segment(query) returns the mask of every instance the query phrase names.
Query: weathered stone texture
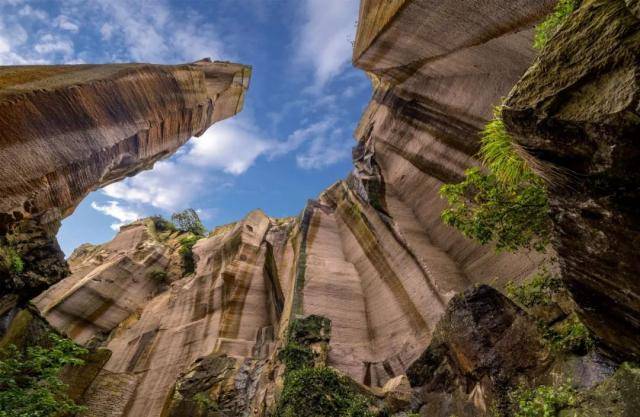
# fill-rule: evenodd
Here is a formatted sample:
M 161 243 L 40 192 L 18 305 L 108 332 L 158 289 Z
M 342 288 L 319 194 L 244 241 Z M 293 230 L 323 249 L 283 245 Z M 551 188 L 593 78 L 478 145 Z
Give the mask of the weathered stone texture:
M 138 376 L 129 374 L 119 374 L 104 370 L 96 377 L 96 379 L 85 395 L 83 403 L 87 408 L 86 412 L 82 414 L 82 417 L 119 417 L 125 414 L 129 401 L 134 397 L 138 380 Z
M 242 65 L 205 61 L 199 61 L 192 64 L 169 66 L 141 64 L 87 65 L 52 67 L 0 67 L 0 184 L 2 224 L 25 217 L 39 217 L 43 223 L 49 223 L 68 215 L 85 195 L 94 189 L 151 167 L 154 162 L 171 154 L 190 137 L 200 135 L 214 122 L 233 115 L 241 109 L 250 70 Z
M 559 256 L 563 275 L 588 325 L 619 354 L 640 357 L 640 258 L 638 251 L 640 244 L 640 173 L 638 169 L 640 126 L 639 74 L 640 66 L 640 21 L 637 1 L 609 0 L 586 2 L 557 33 L 508 98 L 504 112 L 505 122 L 518 141 L 532 156 L 540 172 L 548 179 L 556 237 L 554 246 Z

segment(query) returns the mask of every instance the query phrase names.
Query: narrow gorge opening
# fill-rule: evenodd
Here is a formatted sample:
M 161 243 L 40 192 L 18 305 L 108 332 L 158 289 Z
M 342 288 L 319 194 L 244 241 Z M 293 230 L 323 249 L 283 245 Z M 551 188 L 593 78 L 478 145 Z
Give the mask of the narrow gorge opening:
M 321 416 L 556 417 L 573 414 L 636 416 L 640 371 L 633 363 L 640 354 L 636 243 L 640 229 L 634 206 L 639 197 L 634 140 L 638 133 L 637 64 L 640 5 L 636 0 L 490 2 L 479 4 L 417 0 L 348 2 L 307 0 L 297 9 L 238 6 L 255 27 L 246 35 L 220 35 L 253 65 L 205 59 L 177 65 L 119 64 L 74 65 L 0 66 L 0 255 L 0 414 L 138 417 Z M 51 27 L 84 36 L 78 16 L 112 16 L 94 35 L 113 54 L 125 47 L 134 58 L 146 44 L 135 43 L 120 5 L 74 9 L 72 17 L 60 14 Z M 192 8 L 158 3 L 146 33 L 181 51 L 201 52 L 198 36 L 165 17 L 197 19 L 208 36 L 215 32 Z M 234 34 L 242 18 L 222 4 L 219 14 L 197 9 Z M 294 35 L 274 29 L 268 16 L 289 18 Z M 4 51 L 0 24 L 0 58 L 16 64 L 19 43 Z M 14 14 L 45 22 L 33 9 L 15 5 Z M 163 46 L 152 50 L 161 61 L 176 57 Z M 62 238 L 66 262 L 54 238 L 63 219 Z M 64 54 L 67 49 L 39 44 L 33 49 Z M 134 1 L 130 14 L 144 16 Z M 118 233 L 104 239 L 110 225 Z M 345 140 L 354 128 L 355 143 Z

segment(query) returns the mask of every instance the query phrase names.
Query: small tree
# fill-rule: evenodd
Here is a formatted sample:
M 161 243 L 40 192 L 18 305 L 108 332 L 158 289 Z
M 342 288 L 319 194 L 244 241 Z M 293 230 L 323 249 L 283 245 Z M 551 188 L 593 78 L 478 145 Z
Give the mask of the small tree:
M 81 365 L 85 362 L 78 358 L 88 351 L 77 345 L 72 341 L 53 334 L 49 335 L 51 346 L 47 348 L 40 346 L 32 346 L 27 348 L 25 352 L 20 351 L 15 345 L 11 345 L 1 353 L 0 368 L 0 417 L 41 417 L 56 416 L 83 411 L 84 407 L 77 406 L 67 393 L 67 387 L 60 379 L 59 374 L 65 365 Z
M 523 248 L 535 249 L 543 252 L 550 239 L 551 225 L 546 187 L 542 179 L 536 175 L 525 160 L 519 155 L 512 137 L 508 133 L 501 116 L 502 107 L 496 107 L 493 121 L 487 124 L 481 135 L 482 146 L 479 155 L 488 172 L 484 172 L 477 167 L 465 171 L 466 178 L 460 183 L 443 185 L 439 193 L 448 201 L 449 207 L 441 213 L 443 221 L 459 230 L 466 236 L 474 239 L 483 244 L 494 242 L 498 250 L 514 251 Z
M 184 232 L 188 232 L 192 233 L 197 236 L 204 236 L 207 231 L 195 210 L 190 208 L 180 212 L 174 213 L 171 218 L 173 222 L 180 231 Z

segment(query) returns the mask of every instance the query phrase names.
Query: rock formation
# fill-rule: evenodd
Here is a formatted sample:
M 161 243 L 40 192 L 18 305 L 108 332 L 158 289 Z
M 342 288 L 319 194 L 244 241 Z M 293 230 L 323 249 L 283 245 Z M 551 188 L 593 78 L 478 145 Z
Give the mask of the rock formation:
M 551 188 L 559 239 L 555 245 L 571 289 L 593 329 L 614 346 L 637 342 L 637 333 L 622 335 L 624 319 L 633 330 L 637 324 L 637 291 L 631 275 L 639 270 L 633 251 L 638 229 L 634 207 L 638 178 L 630 164 L 638 157 L 631 140 L 637 132 L 635 76 L 638 6 L 634 0 L 590 1 L 563 31 L 576 40 L 546 51 L 531 69 L 533 26 L 552 9 L 554 1 L 524 0 L 508 1 L 362 0 L 353 63 L 368 73 L 376 89 L 357 129 L 353 172 L 307 203 L 299 217 L 275 219 L 258 210 L 201 238 L 163 226 L 156 218 L 144 219 L 122 228 L 114 240 L 102 245 L 83 245 L 69 258 L 70 275 L 35 298 L 33 303 L 50 325 L 82 344 L 107 348 L 111 355 L 80 399 L 89 408 L 85 416 L 272 416 L 288 371 L 281 354 L 293 339 L 313 358 L 312 367 L 328 366 L 349 377 L 354 390 L 388 413 L 419 411 L 424 416 L 484 416 L 494 407 L 508 416 L 508 394 L 520 381 L 545 382 L 552 371 L 574 377 L 597 397 L 607 386 L 619 387 L 621 402 L 631 408 L 636 390 L 628 390 L 617 379 L 602 383 L 615 367 L 603 358 L 552 353 L 535 319 L 493 288 L 528 278 L 546 260 L 539 253 L 500 253 L 471 241 L 439 219 L 445 204 L 437 194 L 441 185 L 460 180 L 467 168 L 478 165 L 479 132 L 492 116 L 492 110 L 522 77 L 508 99 L 505 120 L 523 145 L 542 162 L 577 171 L 579 178 L 554 168 L 547 177 L 564 180 Z M 53 88 L 75 76 L 74 86 L 57 95 L 47 90 L 15 95 L 37 106 L 34 94 L 48 94 L 73 116 L 75 125 L 41 132 L 58 117 L 44 111 L 28 114 L 42 118 L 27 130 L 31 142 L 58 150 L 36 168 L 22 166 L 31 181 L 6 181 L 5 225 L 26 218 L 40 226 L 52 224 L 70 211 L 89 190 L 135 172 L 175 150 L 187 138 L 239 109 L 248 75 L 242 66 L 202 62 L 180 67 L 122 66 L 88 67 L 69 74 L 64 67 L 46 81 L 34 81 L 43 75 L 42 68 L 24 70 L 28 81 Z M 0 328 L 6 336 L 17 310 L 0 306 Z M 541 316 L 544 325 L 561 323 L 567 316 L 560 307 Z M 141 98 L 144 91 L 160 86 L 172 93 Z M 312 336 L 296 331 L 299 323 L 313 323 Z M 610 328 L 601 311 L 608 306 L 615 316 Z M 11 151 L 27 145 L 8 135 Z M 621 372 L 621 378 L 636 381 L 636 371 Z M 566 60 L 576 54 L 584 55 L 577 64 Z M 124 102 L 113 105 L 113 89 Z M 569 234 L 580 232 L 581 239 L 572 241 Z
M 0 277 L 0 290 L 34 295 L 62 277 L 65 268 L 53 236 L 57 231 L 59 220 L 69 215 L 89 192 L 153 166 L 156 161 L 172 154 L 191 137 L 201 135 L 212 123 L 236 114 L 242 108 L 244 95 L 249 82 L 250 68 L 241 65 L 203 60 L 191 64 L 172 66 L 139 64 L 0 67 L 0 204 L 0 231 L 3 237 L 25 227 L 20 224 L 27 221 L 28 234 L 39 234 L 40 244 L 18 249 L 21 255 L 29 258 L 27 280 Z M 42 268 L 42 263 L 55 265 L 47 275 L 33 269 Z
M 534 157 L 540 171 L 549 180 L 550 192 L 556 236 L 555 247 L 562 265 L 563 275 L 589 326 L 622 356 L 640 357 L 640 257 L 638 253 L 640 246 L 640 174 L 636 166 L 640 156 L 637 140 L 640 134 L 640 110 L 638 73 L 640 69 L 640 2 L 634 0 L 588 1 L 556 35 L 507 99 L 504 115 L 506 124 L 523 147 Z

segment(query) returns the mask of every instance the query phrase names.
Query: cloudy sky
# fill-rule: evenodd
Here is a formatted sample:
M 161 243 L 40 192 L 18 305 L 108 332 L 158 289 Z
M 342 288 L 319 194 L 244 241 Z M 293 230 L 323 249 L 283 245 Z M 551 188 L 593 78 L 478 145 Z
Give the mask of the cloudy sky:
M 58 237 L 67 255 L 83 242 L 99 243 L 109 240 L 121 224 L 152 214 L 167 215 L 190 206 L 198 210 L 208 228 L 242 218 L 250 209 L 261 208 L 271 216 L 298 215 L 308 198 L 314 198 L 327 186 L 346 175 L 351 168 L 350 154 L 355 126 L 371 93 L 370 84 L 362 72 L 351 67 L 350 60 L 359 0 L 0 0 L 0 65 L 127 62 L 182 63 L 208 57 L 253 65 L 252 81 L 243 112 L 234 118 L 215 125 L 199 138 L 193 139 L 172 158 L 156 163 L 154 169 L 92 193 L 64 223 Z

